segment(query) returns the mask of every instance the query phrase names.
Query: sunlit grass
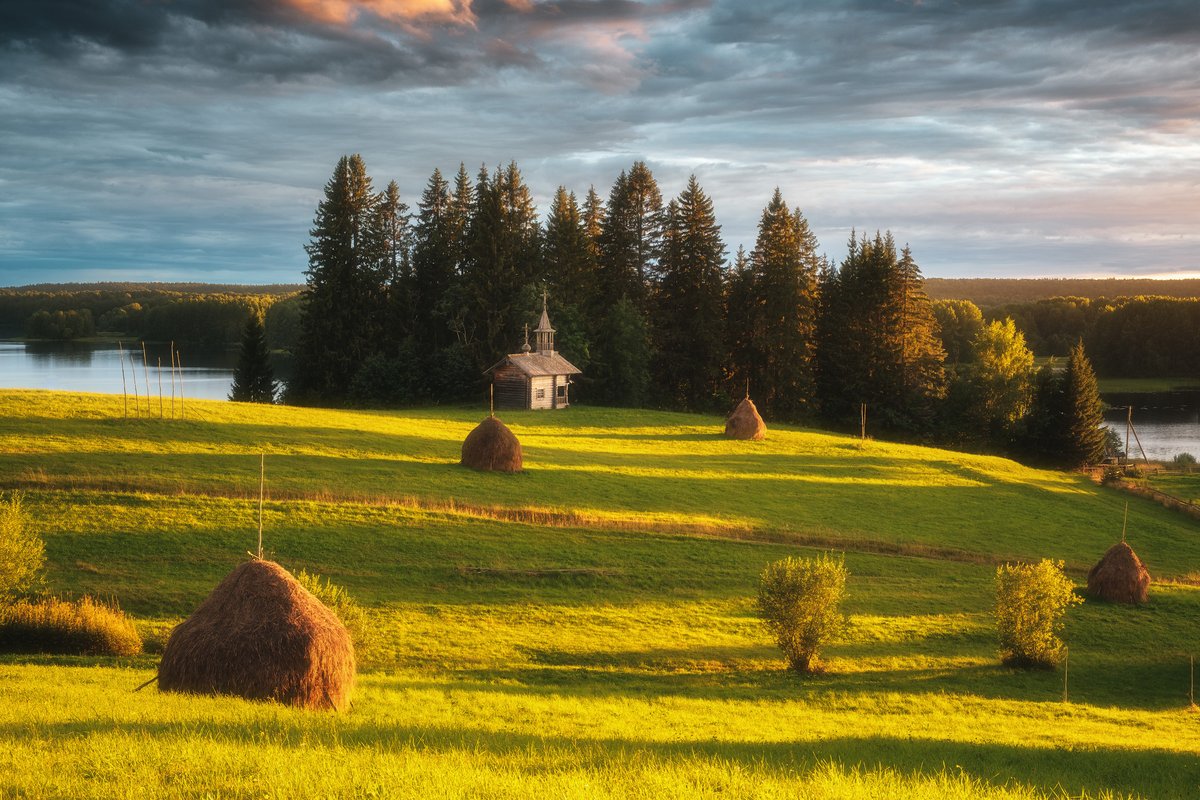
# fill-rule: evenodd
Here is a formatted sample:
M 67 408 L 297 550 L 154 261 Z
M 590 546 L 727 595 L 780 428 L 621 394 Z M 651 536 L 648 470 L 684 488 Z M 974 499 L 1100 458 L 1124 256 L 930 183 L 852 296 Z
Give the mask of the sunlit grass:
M 149 652 L 131 659 L 5 655 L 0 664 L 0 796 L 61 797 L 482 797 L 1192 797 L 1200 790 L 1200 728 L 1187 707 L 1189 663 L 1200 615 L 1200 588 L 1156 582 L 1143 609 L 1088 602 L 1069 616 L 1070 702 L 1064 704 L 1062 672 L 1020 672 L 999 665 L 991 611 L 994 564 L 1005 557 L 1065 558 L 1076 579 L 1118 537 L 1125 497 L 1074 475 L 1033 470 L 999 459 L 773 426 L 765 443 L 726 442 L 715 417 L 595 408 L 503 415 L 526 447 L 526 474 L 486 476 L 457 467 L 458 444 L 482 414 L 469 408 L 363 413 L 189 402 L 189 420 L 120 420 L 120 398 L 31 392 L 0 393 L 0 483 L 26 488 L 25 505 L 47 541 L 49 591 L 112 598 L 135 617 Z M 258 452 L 267 452 L 266 550 L 288 568 L 318 573 L 350 591 L 374 632 L 351 713 L 303 713 L 269 704 L 131 691 L 152 676 L 165 635 L 256 545 Z M 816 545 L 847 551 L 849 631 L 826 652 L 827 672 L 804 679 L 789 673 L 752 609 L 757 579 L 765 563 Z M 1200 542 L 1193 520 L 1132 498 L 1129 536 L 1157 579 L 1200 572 Z

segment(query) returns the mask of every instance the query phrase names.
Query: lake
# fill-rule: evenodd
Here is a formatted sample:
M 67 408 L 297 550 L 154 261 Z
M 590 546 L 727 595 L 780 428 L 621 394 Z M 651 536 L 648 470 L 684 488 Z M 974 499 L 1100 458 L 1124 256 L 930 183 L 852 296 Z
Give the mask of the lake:
M 103 343 L 44 342 L 0 342 L 0 388 L 31 388 L 120 394 L 122 390 L 122 361 L 116 345 Z M 1134 425 L 1147 456 L 1153 460 L 1168 460 L 1183 451 L 1200 457 L 1200 391 L 1127 394 L 1107 394 L 1103 397 L 1112 408 L 1105 413 L 1105 421 L 1124 441 L 1126 407 L 1132 404 Z M 188 398 L 226 400 L 230 390 L 237 354 L 231 351 L 186 351 L 182 352 L 184 396 Z M 152 397 L 158 395 L 158 359 L 163 361 L 162 379 L 164 397 L 170 397 L 170 354 L 167 346 L 147 346 L 148 370 L 142 370 L 140 346 L 135 354 L 125 350 L 125 380 L 132 398 L 135 373 L 139 395 L 143 392 L 148 378 Z M 287 364 L 276 363 L 276 376 L 287 377 Z M 1130 435 L 1131 456 L 1141 457 L 1136 442 Z
M 63 342 L 0 342 L 0 388 L 26 388 L 122 394 L 122 355 L 116 344 Z M 238 353 L 225 351 L 193 352 L 182 350 L 181 355 L 182 370 L 176 375 L 177 381 L 182 377 L 184 398 L 226 400 L 232 384 Z M 140 344 L 135 354 L 129 350 L 133 343 L 125 347 L 124 378 L 131 399 L 134 392 L 133 380 L 137 379 L 137 393 L 144 395 L 148 381 L 151 395 L 157 398 L 160 376 L 158 365 L 160 358 L 163 365 L 161 375 L 164 397 L 171 397 L 170 346 L 147 346 L 147 368 L 143 370 Z

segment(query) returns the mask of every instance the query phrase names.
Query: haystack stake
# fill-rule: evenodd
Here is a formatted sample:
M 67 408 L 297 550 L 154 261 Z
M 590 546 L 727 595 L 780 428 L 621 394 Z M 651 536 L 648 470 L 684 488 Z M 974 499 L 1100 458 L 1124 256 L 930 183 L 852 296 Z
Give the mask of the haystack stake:
M 1190 655 L 1189 658 L 1190 672 L 1189 695 L 1189 707 L 1195 710 L 1196 706 L 1194 696 L 1194 655 Z
M 157 357 L 157 374 L 159 395 L 160 415 L 160 419 L 163 419 L 164 415 L 163 410 L 163 397 L 161 361 L 161 357 Z
M 140 416 L 140 399 L 136 379 L 136 366 L 133 360 L 134 355 L 131 352 L 130 357 L 131 358 L 130 367 L 132 382 L 135 395 L 135 410 L 139 418 Z
M 122 344 L 118 340 L 119 358 L 121 367 L 123 394 L 123 406 L 124 418 L 128 419 L 127 391 L 124 361 L 124 356 Z
M 1122 531 L 1122 543 L 1126 543 L 1126 528 L 1127 524 L 1129 503 L 1126 500 L 1125 506 L 1124 517 Z
M 866 429 L 867 407 L 866 403 L 860 403 L 860 440 L 865 443 L 866 435 Z
M 257 557 L 261 560 L 263 557 L 263 545 L 262 541 L 263 521 L 263 511 L 265 480 L 265 452 L 260 452 L 260 488 L 258 512 L 258 536 Z
M 180 412 L 180 420 L 184 419 L 185 415 L 184 377 L 182 370 L 182 360 L 181 351 L 177 350 L 175 352 L 179 373 Z
M 171 370 L 172 412 L 171 418 L 175 419 L 175 369 L 174 346 L 173 339 L 170 343 L 170 366 Z
M 494 417 L 494 383 L 489 385 L 489 417 Z
M 144 339 L 141 343 L 143 359 L 145 394 L 147 401 L 147 416 L 152 417 L 152 411 L 150 389 L 148 378 L 148 360 Z

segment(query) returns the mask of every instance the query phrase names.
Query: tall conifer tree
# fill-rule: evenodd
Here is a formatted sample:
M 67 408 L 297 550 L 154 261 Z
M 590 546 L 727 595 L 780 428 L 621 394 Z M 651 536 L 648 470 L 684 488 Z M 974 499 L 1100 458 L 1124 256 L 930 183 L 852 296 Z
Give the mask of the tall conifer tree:
M 661 261 L 661 281 L 656 295 L 652 329 L 655 341 L 655 382 L 665 401 L 674 408 L 711 408 L 721 390 L 725 337 L 723 306 L 723 269 L 725 250 L 711 201 L 692 174 L 685 189 L 668 207 Z
M 276 392 L 276 384 L 270 359 L 262 317 L 256 309 L 249 314 L 244 327 L 238 361 L 229 397 L 231 401 L 266 403 L 274 403 Z
M 755 247 L 750 256 L 752 272 L 750 304 L 753 310 L 750 379 L 755 401 L 769 413 L 786 418 L 799 418 L 815 409 L 814 361 L 816 349 L 817 277 L 820 260 L 816 253 L 817 242 L 799 209 L 790 212 L 778 188 L 761 216 Z
M 441 305 L 453 281 L 455 266 L 455 247 L 450 194 L 447 183 L 436 168 L 428 181 L 420 199 L 413 234 L 413 336 L 423 353 L 432 354 L 441 350 L 448 344 L 451 334 Z
M 343 397 L 351 379 L 377 344 L 379 240 L 374 235 L 378 200 L 360 155 L 342 156 L 325 188 L 324 198 L 318 205 L 307 249 L 309 260 L 299 343 L 297 347 L 295 376 L 288 393 L 297 402 L 321 402 Z

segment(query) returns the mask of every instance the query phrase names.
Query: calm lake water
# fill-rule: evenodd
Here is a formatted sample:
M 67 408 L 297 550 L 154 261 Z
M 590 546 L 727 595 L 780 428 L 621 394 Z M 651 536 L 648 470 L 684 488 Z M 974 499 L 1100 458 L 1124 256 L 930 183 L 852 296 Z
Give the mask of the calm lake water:
M 122 390 L 122 362 L 117 346 L 108 344 L 83 344 L 67 342 L 0 342 L 0 388 L 33 388 L 120 394 Z M 1108 394 L 1104 398 L 1113 408 L 1104 414 L 1106 422 L 1124 441 L 1126 406 L 1132 405 L 1134 426 L 1149 459 L 1168 460 L 1183 451 L 1200 457 L 1200 391 L 1136 394 Z M 237 354 L 229 351 L 182 351 L 184 397 L 225 400 L 230 390 Z M 140 346 L 136 353 L 125 350 L 125 379 L 132 397 L 135 373 L 139 393 L 144 392 L 148 377 L 151 395 L 158 397 L 158 359 L 164 364 L 162 375 L 164 397 L 170 395 L 170 355 L 167 347 L 149 346 L 147 352 L 149 369 L 143 372 Z M 1130 441 L 1132 457 L 1141 457 L 1132 434 Z M 286 378 L 286 365 L 276 364 L 276 375 Z
M 0 342 L 0 388 L 28 388 L 122 394 L 122 359 L 117 345 L 67 342 Z M 238 355 L 232 352 L 189 352 L 181 351 L 182 377 L 184 398 L 227 400 Z M 151 396 L 157 397 L 160 377 L 158 362 L 162 363 L 161 377 L 164 396 L 170 397 L 171 381 L 169 346 L 147 346 L 147 369 L 143 371 L 141 350 L 139 345 L 135 354 L 125 347 L 124 376 L 131 398 L 134 391 L 133 382 L 136 376 L 138 394 L 145 394 L 148 379 Z

